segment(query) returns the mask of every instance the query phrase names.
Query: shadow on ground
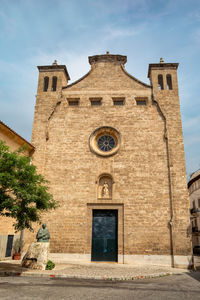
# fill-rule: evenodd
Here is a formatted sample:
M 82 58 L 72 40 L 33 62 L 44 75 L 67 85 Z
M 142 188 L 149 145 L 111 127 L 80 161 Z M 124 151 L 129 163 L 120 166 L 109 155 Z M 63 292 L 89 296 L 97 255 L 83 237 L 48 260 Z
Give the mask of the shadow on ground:
M 18 263 L 2 262 L 0 262 L 0 272 L 4 271 L 5 272 L 25 272 L 29 270 L 26 268 L 20 267 L 22 266 Z
M 186 273 L 187 275 L 200 282 L 200 270 L 196 270 L 198 271 L 193 271 Z

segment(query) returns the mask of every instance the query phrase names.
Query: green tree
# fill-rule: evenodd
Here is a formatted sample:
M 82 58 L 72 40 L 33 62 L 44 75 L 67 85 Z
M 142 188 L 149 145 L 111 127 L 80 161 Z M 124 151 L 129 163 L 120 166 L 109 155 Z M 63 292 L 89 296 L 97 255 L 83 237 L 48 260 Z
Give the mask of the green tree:
M 33 222 L 39 222 L 41 218 L 41 213 L 48 210 L 56 208 L 57 205 L 52 196 L 48 191 L 47 182 L 42 175 L 37 174 L 35 166 L 31 164 L 31 157 L 24 155 L 24 149 L 22 148 L 15 152 L 10 151 L 3 141 L 0 141 L 0 215 L 14 218 L 14 225 L 16 232 L 25 229 L 33 230 L 32 225 Z

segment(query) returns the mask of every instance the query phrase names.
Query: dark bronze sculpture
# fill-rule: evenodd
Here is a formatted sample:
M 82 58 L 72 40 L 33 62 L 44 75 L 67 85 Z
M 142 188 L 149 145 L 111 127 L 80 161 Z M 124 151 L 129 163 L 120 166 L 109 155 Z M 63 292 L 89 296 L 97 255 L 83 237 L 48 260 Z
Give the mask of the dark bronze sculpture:
M 37 242 L 49 242 L 50 236 L 48 229 L 46 228 L 46 224 L 42 224 L 42 226 L 38 231 L 36 236 Z

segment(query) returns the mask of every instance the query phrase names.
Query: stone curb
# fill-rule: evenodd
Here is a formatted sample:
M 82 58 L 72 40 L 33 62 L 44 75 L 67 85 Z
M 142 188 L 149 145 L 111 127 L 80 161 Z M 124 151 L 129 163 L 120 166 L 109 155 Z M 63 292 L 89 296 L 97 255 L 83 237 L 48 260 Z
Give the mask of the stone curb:
M 160 273 L 145 275 L 137 275 L 130 277 L 120 276 L 122 277 L 118 277 L 98 276 L 90 276 L 80 275 L 76 275 L 56 274 L 35 273 L 20 272 L 10 271 L 0 271 L 0 277 L 16 276 L 25 277 L 35 277 L 54 278 L 58 278 L 77 279 L 96 280 L 118 281 L 130 281 L 146 279 L 161 277 L 167 276 L 180 274 L 181 273 L 165 272 Z

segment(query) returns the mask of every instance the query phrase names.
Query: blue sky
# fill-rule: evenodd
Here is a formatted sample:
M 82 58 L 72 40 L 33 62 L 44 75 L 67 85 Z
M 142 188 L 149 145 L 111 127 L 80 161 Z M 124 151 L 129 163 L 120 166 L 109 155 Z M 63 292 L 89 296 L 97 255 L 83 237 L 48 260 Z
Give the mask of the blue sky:
M 126 66 L 127 71 L 144 82 L 149 83 L 147 76 L 148 64 L 159 62 L 160 57 L 164 58 L 165 62 L 180 62 L 178 73 L 180 98 L 187 169 L 188 175 L 200 167 L 200 112 L 199 108 L 200 94 L 200 0 L 194 0 L 94 0 L 0 0 L 0 119 L 25 138 L 30 141 L 38 76 L 37 65 L 50 65 L 56 58 L 59 64 L 66 64 L 72 82 L 84 74 L 89 70 L 88 55 L 102 54 L 109 50 L 111 54 L 118 54 L 127 55 L 128 59 Z

